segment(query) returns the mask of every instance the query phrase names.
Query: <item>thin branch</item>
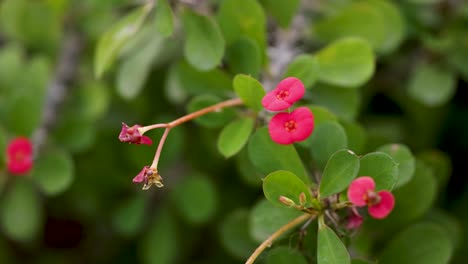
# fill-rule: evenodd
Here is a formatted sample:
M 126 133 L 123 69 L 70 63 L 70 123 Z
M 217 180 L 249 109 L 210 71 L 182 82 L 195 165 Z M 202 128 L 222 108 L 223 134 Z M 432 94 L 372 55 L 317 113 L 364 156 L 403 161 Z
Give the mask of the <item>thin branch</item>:
M 261 253 L 268 247 L 270 247 L 275 240 L 284 233 L 302 223 L 307 220 L 312 218 L 316 215 L 304 214 L 294 219 L 280 228 L 263 242 L 260 245 L 252 254 L 245 263 L 246 264 L 253 264 L 254 262 Z
M 164 132 L 159 143 L 157 150 L 155 154 L 155 156 L 152 163 L 151 168 L 157 168 L 159 159 L 162 151 L 162 148 L 167 137 L 169 133 L 170 129 L 171 128 L 167 127 Z

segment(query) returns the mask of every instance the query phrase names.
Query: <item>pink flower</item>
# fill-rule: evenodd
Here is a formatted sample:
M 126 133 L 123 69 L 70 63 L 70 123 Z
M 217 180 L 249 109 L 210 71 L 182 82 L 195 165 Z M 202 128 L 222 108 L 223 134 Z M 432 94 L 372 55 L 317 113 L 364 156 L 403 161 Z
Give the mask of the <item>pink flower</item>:
M 391 192 L 385 190 L 377 192 L 375 190 L 375 183 L 372 178 L 367 176 L 363 176 L 356 179 L 351 183 L 348 189 L 348 199 L 355 205 L 359 207 L 368 206 L 368 211 L 370 215 L 374 218 L 378 219 L 382 219 L 388 216 L 393 209 L 395 204 L 394 197 Z
M 143 190 L 149 189 L 153 184 L 157 186 L 158 187 L 163 187 L 163 181 L 162 177 L 158 174 L 158 172 L 156 168 L 152 168 L 148 166 L 145 166 L 139 174 L 131 180 L 135 183 L 144 183 Z
M 305 107 L 300 107 L 289 113 L 284 112 L 276 114 L 271 120 L 268 127 L 270 136 L 275 143 L 282 144 L 290 144 L 304 140 L 311 135 L 314 127 L 314 120 L 313 115 L 309 108 Z
M 33 147 L 31 141 L 27 138 L 21 137 L 17 137 L 10 142 L 7 148 L 7 167 L 9 172 L 16 175 L 20 175 L 28 173 L 32 169 L 33 163 Z
M 357 229 L 361 226 L 363 222 L 363 218 L 362 217 L 356 209 L 354 206 L 351 210 L 351 212 L 347 219 L 346 225 L 346 229 Z
M 131 127 L 130 127 L 124 123 L 122 123 L 122 129 L 119 135 L 119 140 L 122 142 L 127 142 L 137 144 L 142 144 L 151 145 L 152 141 L 149 137 L 141 135 L 140 131 L 137 129 L 141 127 L 140 125 L 135 125 Z
M 262 100 L 262 105 L 268 110 L 275 111 L 279 111 L 284 110 L 290 107 L 294 103 L 302 98 L 305 92 L 304 84 L 298 79 L 293 77 L 289 77 L 284 79 L 278 84 L 276 88 L 265 95 Z

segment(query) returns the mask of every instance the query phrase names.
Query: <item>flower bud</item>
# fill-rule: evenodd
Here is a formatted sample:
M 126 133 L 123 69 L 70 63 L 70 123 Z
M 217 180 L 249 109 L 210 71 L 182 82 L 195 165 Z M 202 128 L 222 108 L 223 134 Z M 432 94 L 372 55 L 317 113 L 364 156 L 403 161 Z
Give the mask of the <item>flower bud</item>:
M 283 204 L 287 206 L 292 207 L 296 206 L 295 202 L 289 198 L 284 196 L 280 196 L 279 199 L 279 201 Z

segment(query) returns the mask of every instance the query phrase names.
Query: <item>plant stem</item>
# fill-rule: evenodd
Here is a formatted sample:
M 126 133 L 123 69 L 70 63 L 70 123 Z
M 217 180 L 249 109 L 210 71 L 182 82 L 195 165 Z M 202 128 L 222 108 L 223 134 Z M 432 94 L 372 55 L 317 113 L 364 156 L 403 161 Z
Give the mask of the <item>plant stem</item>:
M 208 113 L 213 112 L 219 111 L 224 108 L 233 106 L 242 105 L 243 101 L 239 98 L 234 98 L 236 99 L 232 99 L 224 101 L 214 105 L 210 106 L 189 114 L 179 118 L 167 124 L 167 128 L 172 128 L 186 122 L 191 120 Z
M 162 136 L 160 141 L 156 152 L 153 161 L 152 165 L 149 167 L 154 168 L 156 168 L 157 170 L 158 163 L 162 150 L 162 148 L 167 137 L 169 133 L 170 129 L 171 128 L 167 127 L 166 128 Z
M 257 248 L 248 259 L 245 263 L 246 264 L 253 264 L 254 262 L 257 258 L 266 248 L 271 246 L 274 241 L 275 240 L 281 235 L 287 231 L 293 228 L 307 220 L 312 218 L 316 216 L 315 215 L 305 214 L 303 214 L 284 225 L 280 228 L 263 242 Z

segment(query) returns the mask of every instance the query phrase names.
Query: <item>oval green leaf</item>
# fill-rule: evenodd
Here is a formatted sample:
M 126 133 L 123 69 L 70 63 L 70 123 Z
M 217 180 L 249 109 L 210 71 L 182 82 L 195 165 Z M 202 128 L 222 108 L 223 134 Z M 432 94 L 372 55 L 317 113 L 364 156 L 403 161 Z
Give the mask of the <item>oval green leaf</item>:
M 265 199 L 261 199 L 260 201 L 255 204 L 250 214 L 249 223 L 249 231 L 251 236 L 259 243 L 263 242 L 265 240 L 281 227 L 304 213 L 297 210 L 292 210 L 288 208 L 276 206 Z M 280 237 L 286 236 L 290 232 L 287 232 Z
M 248 258 L 258 245 L 252 238 L 249 234 L 249 229 L 248 231 L 249 223 L 249 212 L 245 209 L 241 208 L 231 212 L 222 221 L 219 230 L 220 237 L 221 243 L 228 252 L 235 257 L 244 260 Z
M 248 107 L 258 112 L 263 109 L 261 101 L 265 94 L 263 87 L 257 80 L 247 75 L 239 74 L 235 76 L 233 82 L 233 86 L 236 93 L 243 101 Z
M 174 19 L 172 10 L 167 0 L 158 0 L 156 5 L 155 12 L 155 27 L 158 32 L 162 35 L 166 37 L 171 36 L 174 30 Z
M 264 127 L 257 130 L 251 137 L 248 146 L 248 150 L 249 158 L 257 169 L 265 175 L 278 170 L 285 170 L 290 171 L 300 178 L 304 183 L 309 184 L 310 180 L 307 174 L 304 166 L 296 150 L 293 145 L 279 145 L 272 141 L 268 132 L 268 129 Z
M 289 64 L 283 77 L 295 77 L 301 80 L 306 88 L 311 88 L 318 78 L 319 70 L 318 62 L 316 58 L 310 55 L 299 55 Z
M 416 68 L 413 73 L 409 82 L 408 94 L 412 98 L 417 101 L 430 107 L 439 106 L 446 103 L 454 96 L 456 89 L 456 76 L 454 72 L 439 65 L 433 64 L 423 64 Z
M 218 141 L 218 150 L 227 158 L 228 158 L 238 153 L 244 146 L 247 142 L 254 126 L 254 120 L 251 118 L 241 118 L 230 123 L 225 127 L 224 127 L 219 136 Z
M 72 182 L 74 177 L 74 164 L 72 159 L 69 154 L 61 151 L 53 151 L 55 152 L 50 152 L 39 155 L 32 172 L 32 176 L 43 192 L 51 196 L 57 195 L 68 189 Z
M 405 145 L 401 144 L 388 144 L 378 148 L 377 151 L 386 153 L 392 157 L 394 161 L 398 163 L 398 178 L 395 187 L 399 187 L 409 182 L 413 176 L 415 169 L 415 159 L 409 148 Z
M 99 78 L 109 67 L 114 61 L 123 47 L 139 30 L 147 15 L 151 10 L 151 6 L 148 4 L 135 10 L 123 18 L 113 26 L 99 39 L 94 56 L 94 70 L 95 76 Z
M 347 139 L 346 134 L 343 128 L 337 122 L 327 121 L 316 127 L 313 132 L 310 138 L 310 149 L 315 162 L 320 169 L 323 169 L 329 159 L 336 151 L 347 148 Z
M 306 206 L 310 206 L 312 199 L 308 188 L 301 179 L 292 173 L 288 171 L 281 170 L 272 173 L 265 177 L 263 181 L 263 191 L 266 198 L 272 203 L 279 206 L 287 206 L 279 201 L 280 196 L 283 196 L 295 202 L 296 205 L 300 205 L 299 197 L 303 192 L 306 197 Z
M 191 65 L 201 71 L 208 71 L 219 65 L 224 54 L 225 42 L 216 21 L 209 17 L 199 15 L 190 11 L 185 11 L 182 18 L 185 32 L 186 32 L 186 39 L 184 47 L 184 56 Z
M 430 223 L 421 223 L 409 227 L 391 240 L 383 251 L 379 259 L 379 263 L 386 264 L 391 264 L 395 263 L 402 264 L 436 264 L 449 263 L 453 251 L 453 247 L 448 236 L 440 226 Z
M 344 120 L 339 120 L 340 125 L 343 127 L 346 133 L 348 141 L 348 148 L 358 154 L 363 152 L 366 146 L 367 138 L 367 133 L 365 129 L 358 123 L 356 122 L 352 122 Z
M 195 224 L 201 224 L 210 220 L 216 211 L 217 207 L 217 197 L 216 188 L 210 180 L 204 176 L 198 175 L 190 175 L 175 187 L 171 194 L 171 197 L 182 216 L 189 222 Z
M 375 182 L 376 186 L 376 190 L 392 190 L 397 180 L 398 172 L 398 164 L 394 161 L 392 157 L 385 153 L 381 152 L 374 152 L 365 155 L 361 158 L 360 163 L 360 169 L 358 175 L 361 176 L 369 176 L 373 178 Z
M 345 38 L 332 43 L 316 53 L 316 56 L 320 71 L 318 80 L 331 84 L 350 88 L 357 87 L 368 81 L 374 72 L 375 66 L 374 55 L 370 46 L 367 41 L 357 38 Z
M 354 178 L 356 177 L 360 167 L 359 159 L 356 154 L 349 150 L 340 150 L 333 154 L 328 161 L 321 178 L 319 192 L 321 197 L 324 198 L 336 193 L 338 193 L 346 189 Z
M 350 257 L 348 252 L 346 248 L 342 242 L 334 232 L 334 231 L 325 225 L 319 227 L 317 243 L 317 264 L 350 264 Z
M 357 117 L 359 109 L 360 103 L 360 95 L 357 89 L 350 89 L 334 86 L 322 84 L 313 86 L 315 87 L 311 91 L 311 97 L 315 104 L 317 104 L 327 108 L 333 113 L 341 118 L 345 120 L 353 120 Z
M 290 0 L 286 1 L 282 0 L 262 0 L 260 1 L 266 10 L 272 17 L 276 19 L 279 25 L 284 28 L 288 27 L 294 15 L 298 9 L 300 5 L 300 0 Z
M 242 37 L 228 46 L 226 52 L 225 58 L 229 67 L 230 71 L 236 74 L 241 73 L 250 75 L 257 78 L 261 71 L 262 63 L 262 55 L 259 48 L 257 43 L 253 39 L 246 37 Z
M 280 247 L 276 247 L 270 251 L 269 252 L 265 262 L 267 264 L 306 264 L 308 263 L 303 254 L 296 249 L 291 248 L 287 246 L 278 246 Z

